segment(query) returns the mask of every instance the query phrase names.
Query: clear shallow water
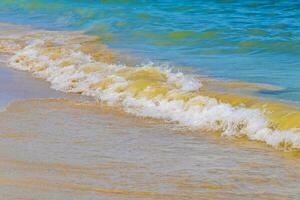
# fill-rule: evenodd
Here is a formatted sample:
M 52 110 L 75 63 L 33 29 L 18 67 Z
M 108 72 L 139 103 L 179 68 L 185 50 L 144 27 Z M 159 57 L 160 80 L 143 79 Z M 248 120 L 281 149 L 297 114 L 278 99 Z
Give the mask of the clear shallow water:
M 146 119 L 137 118 L 77 95 L 66 94 L 50 89 L 44 81 L 30 78 L 30 74 L 6 68 L 0 68 L 1 72 L 0 79 L 0 106 L 7 106 L 0 113 L 0 197 L 5 200 L 26 199 L 110 199 L 226 199 L 260 199 L 269 200 L 296 199 L 299 195 L 299 179 L 300 175 L 299 152 L 281 152 L 252 141 L 225 137 L 221 138 L 216 134 L 188 130 L 173 124 Z
M 156 61 L 170 62 L 175 65 L 192 66 L 200 69 L 201 73 L 225 79 L 235 79 L 253 82 L 262 82 L 284 87 L 287 89 L 279 92 L 261 92 L 260 95 L 264 95 L 299 102 L 300 50 L 300 4 L 296 1 L 245 1 L 241 2 L 225 1 L 202 2 L 198 1 L 186 1 L 182 2 L 166 1 L 155 2 L 145 1 L 127 1 L 123 0 L 117 1 L 61 1 L 57 2 L 45 1 L 15 1 L 5 0 L 0 2 L 0 21 L 29 24 L 48 29 L 86 30 L 88 33 L 97 35 L 109 46 L 124 50 Z
M 259 144 L 250 143 L 244 140 L 221 140 L 205 133 L 192 132 L 175 128 L 173 124 L 162 124 L 131 117 L 94 103 L 82 103 L 74 101 L 53 99 L 39 99 L 14 102 L 5 111 L 0 113 L 0 158 L 0 196 L 5 200 L 24 199 L 142 199 L 261 199 L 267 200 L 281 199 L 295 199 L 300 195 L 298 186 L 300 173 L 299 154 L 295 153 L 280 153 L 270 148 L 265 148 Z
M 0 113 L 0 197 L 5 200 L 26 199 L 116 199 L 250 199 L 278 200 L 286 199 L 295 199 L 300 195 L 298 186 L 300 174 L 299 152 L 281 152 L 258 143 L 242 139 L 226 138 L 221 138 L 217 135 L 184 129 L 173 124 L 133 117 L 110 107 L 102 105 L 83 97 L 66 94 L 50 89 L 44 81 L 31 78 L 27 73 L 12 70 L 8 68 L 1 68 L 0 106 L 7 106 Z

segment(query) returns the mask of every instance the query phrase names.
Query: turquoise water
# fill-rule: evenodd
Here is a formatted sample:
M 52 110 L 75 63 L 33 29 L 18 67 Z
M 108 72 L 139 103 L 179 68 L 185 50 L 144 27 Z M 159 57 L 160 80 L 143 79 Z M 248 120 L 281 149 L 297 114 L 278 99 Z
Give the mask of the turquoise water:
M 179 66 L 190 66 L 198 68 L 200 73 L 223 79 L 230 79 L 271 84 L 284 87 L 284 90 L 275 92 L 263 91 L 258 94 L 275 98 L 300 102 L 300 1 L 232 1 L 228 0 L 218 1 L 194 1 L 190 0 L 182 1 L 134 1 L 127 0 L 77 1 L 21 0 L 17 1 L 9 0 L 0 0 L 0 21 L 28 24 L 41 28 L 53 30 L 85 30 L 90 34 L 98 35 L 109 46 L 158 62 L 164 62 Z

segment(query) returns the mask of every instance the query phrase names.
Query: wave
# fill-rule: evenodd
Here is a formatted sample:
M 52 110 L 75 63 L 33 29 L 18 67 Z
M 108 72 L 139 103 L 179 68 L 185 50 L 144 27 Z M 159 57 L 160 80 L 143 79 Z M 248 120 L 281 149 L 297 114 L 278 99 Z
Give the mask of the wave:
M 195 76 L 177 72 L 169 68 L 160 67 L 150 63 L 135 67 L 120 63 L 113 51 L 100 44 L 97 38 L 78 32 L 58 32 L 37 31 L 22 34 L 14 38 L 1 38 L 0 43 L 0 52 L 12 54 L 8 65 L 16 69 L 32 72 L 37 77 L 44 79 L 51 83 L 51 87 L 57 90 L 89 96 L 113 106 L 120 106 L 125 112 L 140 116 L 173 121 L 187 127 L 210 132 L 216 132 L 226 136 L 242 137 L 246 136 L 250 139 L 264 142 L 277 148 L 290 149 L 300 148 L 300 133 L 299 129 L 300 113 L 299 108 L 280 103 L 258 100 L 257 98 L 225 93 L 215 92 L 208 89 L 206 80 L 201 83 L 201 79 Z

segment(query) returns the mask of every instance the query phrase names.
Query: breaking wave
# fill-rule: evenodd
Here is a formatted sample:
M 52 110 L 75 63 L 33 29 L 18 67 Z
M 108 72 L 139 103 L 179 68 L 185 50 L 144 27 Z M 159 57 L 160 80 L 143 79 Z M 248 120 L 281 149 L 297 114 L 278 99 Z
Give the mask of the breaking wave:
M 14 38 L 0 38 L 0 52 L 12 54 L 8 65 L 16 69 L 32 72 L 37 77 L 44 79 L 51 83 L 51 87 L 57 90 L 91 96 L 112 106 L 119 106 L 126 112 L 139 116 L 173 121 L 187 127 L 198 129 L 202 131 L 216 132 L 226 136 L 242 137 L 246 136 L 251 140 L 262 141 L 274 147 L 287 149 L 300 148 L 300 135 L 299 129 L 300 113 L 299 108 L 280 103 L 264 101 L 252 97 L 214 92 L 207 89 L 206 82 L 194 76 L 150 64 L 144 64 L 138 67 L 130 66 L 118 63 L 115 53 L 99 43 L 98 39 L 94 37 L 75 32 L 58 32 L 37 31 L 19 35 Z

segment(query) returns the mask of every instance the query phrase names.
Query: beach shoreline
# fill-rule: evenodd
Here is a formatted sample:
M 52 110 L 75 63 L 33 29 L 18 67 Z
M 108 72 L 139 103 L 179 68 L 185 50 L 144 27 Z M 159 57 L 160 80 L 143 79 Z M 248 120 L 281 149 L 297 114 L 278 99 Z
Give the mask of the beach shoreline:
M 283 199 L 296 198 L 299 194 L 298 187 L 298 178 L 300 174 L 299 156 L 297 152 L 281 152 L 258 142 L 253 142 L 243 138 L 220 137 L 218 133 L 201 132 L 171 123 L 166 123 L 161 120 L 153 121 L 114 110 L 108 105 L 103 105 L 95 100 L 76 94 L 67 94 L 51 89 L 46 81 L 36 78 L 29 73 L 9 68 L 4 64 L 0 68 L 0 89 L 2 110 L 0 114 L 0 196 L 7 200 L 24 199 L 111 199 L 231 199 L 235 198 L 244 199 Z M 229 87 L 237 87 L 232 82 Z
M 154 1 L 102 0 L 98 1 L 0 0 L 0 200 L 141 200 L 213 200 L 286 200 L 299 199 L 300 195 L 300 30 L 299 2 L 295 1 Z
M 50 82 L 51 88 L 68 93 L 73 93 L 91 97 L 110 105 L 119 107 L 126 112 L 141 117 L 148 117 L 161 120 L 172 121 L 180 125 L 201 131 L 217 132 L 224 136 L 247 137 L 251 140 L 262 141 L 273 147 L 284 150 L 292 150 L 300 147 L 299 126 L 300 111 L 299 107 L 278 102 L 229 92 L 238 89 L 248 91 L 267 90 L 280 90 L 281 88 L 273 87 L 269 85 L 238 82 L 227 82 L 210 79 L 204 79 L 191 75 L 158 66 L 152 63 L 144 64 L 138 67 L 120 63 L 113 50 L 98 42 L 99 38 L 76 32 L 58 32 L 52 31 L 30 30 L 19 34 L 14 38 L 2 38 L 1 45 L 2 52 L 12 54 L 7 66 L 23 71 L 29 71 L 35 76 Z M 215 91 L 211 88 L 225 88 L 223 92 Z

